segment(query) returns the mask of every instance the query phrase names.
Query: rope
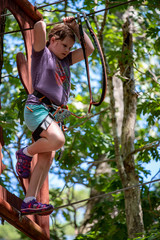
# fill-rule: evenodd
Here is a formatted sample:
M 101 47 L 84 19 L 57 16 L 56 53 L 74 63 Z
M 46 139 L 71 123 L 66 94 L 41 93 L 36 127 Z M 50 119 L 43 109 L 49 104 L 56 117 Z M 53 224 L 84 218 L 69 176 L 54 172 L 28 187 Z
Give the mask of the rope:
M 48 4 L 47 4 L 37 7 L 37 9 L 41 9 L 42 8 L 47 7 L 54 4 L 58 4 L 62 2 L 66 2 L 66 0 L 63 0 L 55 2 Z
M 101 10 L 99 10 L 89 14 L 86 15 L 88 16 L 92 16 L 90 15 L 96 14 L 100 12 L 112 9 L 120 6 L 128 4 L 132 2 L 136 2 L 140 0 L 129 0 L 131 1 L 127 1 L 113 6 L 106 8 L 105 8 Z
M 37 7 L 37 5 L 36 1 L 34 1 L 34 5 L 35 9 L 40 9 L 51 5 L 58 4 L 62 2 L 66 2 L 66 0 L 60 0 L 62 1 L 53 2 L 49 4 L 47 4 Z M 8 13 L 0 15 L 0 17 L 9 16 L 13 14 L 11 13 L 6 14 Z
M 98 13 L 104 11 L 108 10 L 124 5 L 128 4 L 132 2 L 136 2 L 139 0 L 129 0 L 131 1 L 124 2 L 120 4 L 115 5 L 107 8 L 105 8 L 101 10 L 96 11 L 92 13 L 86 14 L 86 16 L 90 16 Z M 27 28 L 25 29 L 17 30 L 1 33 L 0 32 L 0 36 L 2 35 L 15 33 L 18 32 L 29 30 L 31 30 L 34 28 Z M 48 26 L 52 26 L 56 24 L 63 23 L 63 21 L 59 21 L 61 22 L 51 23 L 46 25 L 48 28 Z M 3 16 L 2 14 L 1 16 Z M 77 19 L 76 17 L 75 19 Z
M 74 202 L 67 204 L 57 207 L 54 208 L 54 210 L 56 210 L 68 207 L 69 206 L 70 206 L 81 203 L 87 201 L 92 200 L 94 199 L 108 196 L 112 194 L 119 193 L 123 191 L 130 190 L 130 189 L 142 186 L 153 183 L 160 181 L 160 179 L 156 179 L 158 180 L 155 180 L 139 184 L 134 185 L 120 189 L 118 189 L 114 191 L 107 193 L 102 194 L 95 196 L 85 199 Z
M 99 101 L 100 102 L 95 102 L 92 97 L 92 104 L 95 106 L 99 106 L 103 101 L 105 97 L 107 88 L 107 78 L 105 62 L 103 53 L 98 39 L 91 26 L 87 17 L 85 13 L 83 13 L 83 16 L 86 22 L 86 24 L 89 30 L 91 36 L 94 42 L 99 54 L 101 60 L 102 70 L 102 92 L 101 97 Z
M 91 13 L 87 14 L 86 15 L 86 16 L 90 16 L 98 13 L 112 9 L 120 6 L 128 4 L 132 2 L 136 2 L 140 0 L 129 0 L 131 1 L 124 2 L 110 7 L 102 9 L 102 10 L 95 11 Z M 60 21 L 60 22 L 48 24 L 48 26 L 51 26 L 56 24 L 63 23 L 63 21 Z M 75 19 L 77 19 L 76 16 Z M 84 16 L 79 16 L 82 17 Z
M 129 0 L 131 1 L 124 2 L 110 7 L 102 9 L 103 10 L 99 10 L 92 12 L 94 13 L 85 14 L 88 16 L 90 16 L 98 13 L 101 12 L 115 8 L 123 5 L 129 4 L 129 3 L 138 1 L 140 0 Z M 57 11 L 62 12 L 66 12 L 70 13 L 77 14 L 77 12 L 68 11 L 62 10 L 57 10 L 59 9 L 55 10 L 45 10 L 43 11 L 53 12 Z M 55 23 L 54 23 L 52 24 L 57 24 Z M 59 23 L 61 23 L 60 21 Z
M 74 14 L 75 14 L 79 13 L 76 11 L 62 10 L 58 9 L 52 10 L 48 10 L 46 9 L 42 11 L 47 12 L 53 13 L 56 12 L 62 12 Z
M 90 113 L 91 106 L 93 102 L 91 87 L 90 80 L 89 70 L 89 66 L 88 59 L 86 55 L 86 49 L 85 45 L 84 34 L 82 26 L 81 17 L 80 19 L 80 15 L 78 12 L 77 17 L 79 26 L 80 40 L 83 52 L 85 62 L 87 77 L 89 90 L 90 98 L 90 102 L 89 106 L 88 113 Z
M 95 102 L 92 95 L 91 82 L 90 80 L 89 67 L 88 59 L 86 55 L 86 47 L 84 38 L 84 34 L 82 26 L 81 18 L 79 13 L 78 12 L 77 17 L 79 26 L 80 40 L 83 52 L 85 62 L 87 77 L 89 90 L 90 98 L 90 102 L 89 106 L 88 113 L 90 113 L 91 107 L 92 105 L 97 106 L 99 106 L 103 101 L 105 97 L 107 88 L 107 77 L 105 63 L 103 53 L 99 42 L 98 39 L 93 30 L 85 13 L 83 13 L 83 16 L 86 22 L 86 24 L 89 30 L 91 36 L 97 49 L 101 60 L 102 68 L 102 92 L 101 97 L 99 101 L 100 102 Z

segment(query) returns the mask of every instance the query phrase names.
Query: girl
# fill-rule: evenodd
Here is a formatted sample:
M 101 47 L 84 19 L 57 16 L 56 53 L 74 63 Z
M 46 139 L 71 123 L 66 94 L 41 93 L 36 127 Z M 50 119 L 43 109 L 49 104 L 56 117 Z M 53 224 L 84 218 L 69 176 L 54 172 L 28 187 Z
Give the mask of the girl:
M 50 31 L 47 44 L 46 43 L 46 24 L 42 21 L 37 22 L 34 27 L 34 40 L 32 52 L 32 63 L 31 70 L 34 92 L 28 96 L 25 107 L 24 113 L 24 117 L 26 125 L 33 133 L 34 143 L 16 152 L 17 161 L 16 170 L 19 176 L 23 178 L 28 178 L 30 175 L 30 166 L 32 158 L 35 154 L 38 154 L 38 160 L 31 176 L 29 186 L 24 200 L 21 207 L 21 212 L 24 214 L 32 214 L 30 213 L 38 214 L 42 212 L 42 214 L 50 214 L 53 210 L 53 205 L 38 203 L 36 197 L 48 173 L 54 157 L 56 150 L 60 149 L 65 144 L 65 137 L 59 125 L 55 122 L 57 106 L 66 105 L 68 100 L 70 89 L 70 73 L 69 66 L 78 62 L 84 59 L 82 48 L 77 49 L 73 51 L 70 51 L 75 41 L 75 33 L 79 40 L 80 39 L 79 32 L 79 27 L 74 18 L 75 17 L 67 17 L 63 19 L 64 23 L 57 25 Z M 84 34 L 84 38 L 86 45 L 86 52 L 87 58 L 94 50 L 94 48 L 91 41 L 85 32 Z

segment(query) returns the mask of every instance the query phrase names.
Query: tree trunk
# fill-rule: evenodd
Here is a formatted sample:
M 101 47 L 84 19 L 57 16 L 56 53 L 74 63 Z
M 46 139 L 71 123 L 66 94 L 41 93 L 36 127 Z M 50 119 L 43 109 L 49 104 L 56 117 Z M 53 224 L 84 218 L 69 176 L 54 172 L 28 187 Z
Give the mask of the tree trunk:
M 133 50 L 133 44 L 132 35 L 130 29 L 130 22 L 128 17 L 123 26 L 123 38 L 122 57 L 120 63 L 120 68 L 121 76 L 124 77 L 123 86 L 124 111 L 121 140 L 121 154 L 123 161 L 124 171 L 121 176 L 123 187 L 127 187 L 133 185 L 138 184 L 139 182 L 138 176 L 135 170 L 134 156 L 128 154 L 134 150 L 135 131 L 136 113 L 137 100 L 137 96 L 135 92 L 135 86 L 132 59 L 133 53 L 132 48 Z M 128 238 L 135 238 L 137 233 L 143 233 L 144 231 L 143 221 L 143 217 L 141 205 L 140 192 L 140 188 L 134 188 L 124 192 L 125 200 L 126 221 L 127 225 L 128 233 Z
M 115 147 L 115 157 L 119 173 L 122 183 L 123 187 L 126 187 L 138 184 L 139 180 L 135 170 L 134 156 L 129 154 L 134 150 L 135 130 L 136 114 L 137 100 L 137 96 L 135 92 L 135 87 L 133 67 L 132 61 L 133 51 L 132 52 L 133 44 L 132 35 L 130 29 L 130 23 L 128 19 L 123 26 L 123 39 L 122 56 L 119 62 L 121 78 L 122 76 L 123 81 L 115 76 L 108 75 L 108 89 L 110 100 L 110 110 L 112 126 L 113 135 Z M 133 238 L 137 236 L 137 232 L 138 233 L 143 236 L 144 229 L 142 207 L 141 208 L 140 189 L 138 188 L 134 188 L 124 192 L 125 204 L 126 222 L 128 233 L 128 238 Z M 96 201 L 91 201 L 87 203 L 87 208 L 83 224 L 80 231 L 84 233 L 90 230 L 91 226 L 88 224 L 90 216 L 91 211 L 93 207 L 96 203 Z M 97 195 L 97 191 L 92 190 L 90 196 Z M 109 69 L 108 64 L 106 58 L 105 59 L 108 73 L 109 73 Z M 118 108 L 118 113 L 116 109 L 116 108 Z

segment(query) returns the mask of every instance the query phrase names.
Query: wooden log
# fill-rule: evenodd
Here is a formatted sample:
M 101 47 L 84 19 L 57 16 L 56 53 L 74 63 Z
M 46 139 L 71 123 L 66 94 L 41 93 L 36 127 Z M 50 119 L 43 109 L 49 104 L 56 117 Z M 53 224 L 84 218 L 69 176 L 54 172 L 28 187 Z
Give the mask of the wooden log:
M 23 11 L 25 14 L 26 15 L 28 15 L 32 20 L 36 22 L 37 21 L 39 21 L 39 19 L 42 19 L 42 16 L 39 11 L 37 11 L 31 3 L 27 0 L 14 0 L 15 3 L 20 6 L 20 7 Z
M 4 199 L 0 198 L 0 216 L 4 219 L 9 223 L 21 231 L 25 234 L 32 239 L 37 240 L 49 240 L 49 238 L 40 226 L 39 226 L 34 222 L 25 216 L 23 216 L 21 217 L 18 210 L 13 207 L 7 202 Z
M 28 62 L 27 62 L 25 57 L 23 53 L 19 52 L 16 57 L 18 72 L 22 83 L 27 93 L 29 93 L 33 92 L 33 88 L 31 83 L 29 83 L 29 79 L 28 66 Z
M 2 186 L 0 184 L 0 198 L 1 198 L 9 203 L 10 205 L 18 210 L 20 210 L 22 202 L 22 200 L 15 195 L 11 193 L 6 189 Z
M 21 30 L 28 28 L 32 28 L 34 25 L 34 23 L 42 19 L 42 15 L 32 6 L 28 0 L 0 0 L 0 14 L 2 13 L 3 9 L 7 8 L 13 14 L 17 21 Z M 32 93 L 33 89 L 32 90 L 31 69 L 31 58 L 33 38 L 33 30 L 26 31 L 22 31 L 22 33 L 24 40 L 26 51 L 26 60 L 24 56 L 20 55 L 19 60 L 17 65 L 19 64 L 18 68 L 20 69 L 19 73 L 22 82 L 27 92 L 28 93 Z M 33 219 L 41 225 L 43 229 L 43 232 L 46 232 L 45 238 L 37 237 L 34 237 L 38 234 L 34 233 L 32 236 L 32 239 L 49 239 L 49 216 L 37 216 L 36 218 L 32 215 L 28 218 Z M 5 203 L 4 201 L 14 207 L 14 203 L 17 209 L 20 209 L 20 201 L 15 198 L 15 196 L 11 195 L 8 191 L 1 187 L 0 190 L 0 196 L 2 200 L 0 207 Z M 49 200 L 48 180 L 47 179 L 38 197 L 40 199 L 44 202 L 44 197 L 46 201 L 46 195 Z M 21 226 L 19 228 L 18 225 L 15 226 L 13 221 L 11 211 L 9 213 L 7 208 L 3 207 L 5 212 L 1 213 L 1 217 L 2 215 L 8 213 L 8 220 L 4 217 L 7 221 L 22 231 Z M 3 143 L 2 132 L 0 128 L 0 139 L 1 141 L 0 146 L 2 147 Z M 26 189 L 28 188 L 28 179 L 25 179 L 24 182 Z M 27 229 L 26 225 L 26 232 L 23 232 L 27 235 L 30 234 L 30 228 Z M 32 164 L 37 162 L 37 156 L 34 156 Z M 1 160 L 0 162 L 0 173 L 3 168 Z M 32 233 L 34 230 L 34 223 L 33 225 Z M 32 224 L 34 222 L 30 220 Z M 3 158 L 1 156 L 0 160 Z M 31 170 L 33 170 L 33 165 Z

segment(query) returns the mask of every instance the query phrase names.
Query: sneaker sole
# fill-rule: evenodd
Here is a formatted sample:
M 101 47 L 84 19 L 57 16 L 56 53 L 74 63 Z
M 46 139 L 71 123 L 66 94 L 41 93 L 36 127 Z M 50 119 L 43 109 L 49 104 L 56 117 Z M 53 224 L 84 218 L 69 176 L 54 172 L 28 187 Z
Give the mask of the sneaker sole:
M 26 212 L 21 211 L 21 215 L 48 215 L 52 213 L 54 209 L 55 208 L 50 208 L 52 209 L 41 210 L 43 209 L 38 210 L 34 210 L 33 212 L 33 210 L 29 210 Z
M 46 213 L 40 213 L 36 215 L 43 216 L 50 215 L 53 211 L 55 209 L 53 209 L 51 210 Z

